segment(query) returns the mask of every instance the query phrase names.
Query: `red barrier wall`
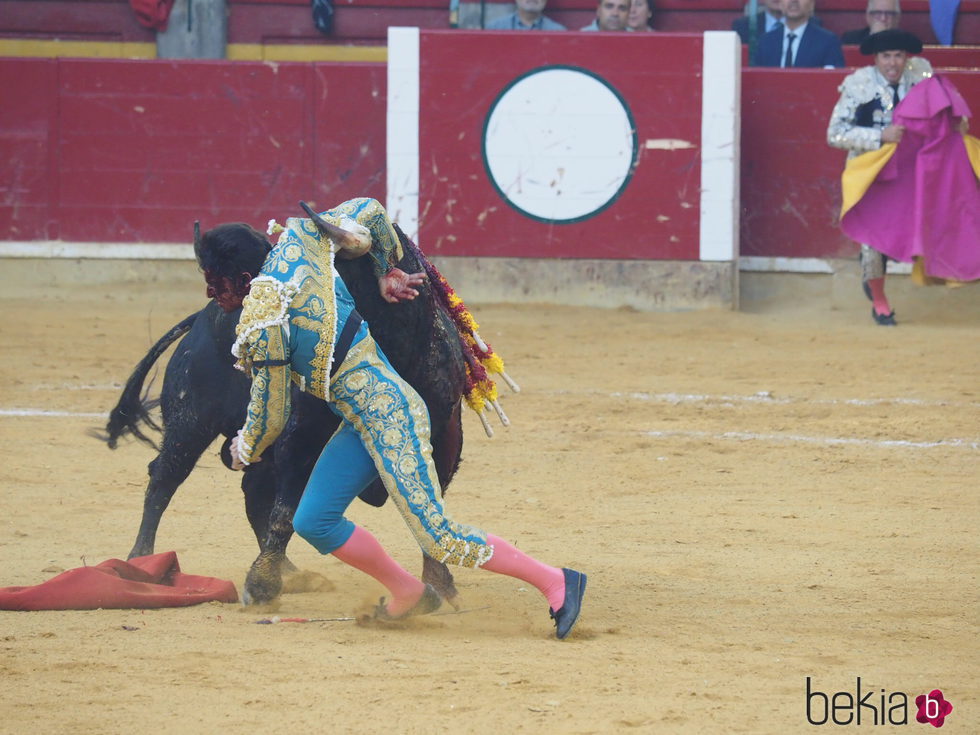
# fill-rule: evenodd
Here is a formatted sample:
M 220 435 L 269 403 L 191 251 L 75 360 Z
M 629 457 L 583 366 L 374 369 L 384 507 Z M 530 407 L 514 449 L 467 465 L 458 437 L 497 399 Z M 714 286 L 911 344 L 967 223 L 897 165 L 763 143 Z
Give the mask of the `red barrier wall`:
M 581 34 L 543 34 L 531 46 L 520 33 L 431 31 L 425 34 L 421 57 L 420 124 L 420 239 L 430 253 L 456 255 L 613 258 L 618 259 L 699 259 L 699 236 L 702 36 L 676 35 L 659 39 L 657 65 L 641 66 L 636 61 L 647 57 L 645 38 L 623 34 L 592 36 Z M 630 180 L 621 194 L 605 211 L 570 225 L 536 222 L 507 204 L 491 185 L 482 156 L 483 125 L 497 96 L 516 78 L 536 68 L 564 65 L 587 68 L 611 85 L 632 114 L 639 150 Z M 644 144 L 647 139 L 674 139 L 691 142 L 692 148 L 677 150 L 646 150 Z
M 16 104 L 0 104 L 0 239 L 56 239 L 58 232 L 57 216 L 51 211 L 58 204 L 57 191 L 60 169 L 53 141 L 57 138 L 59 101 L 57 93 L 58 63 L 46 60 L 3 60 L 0 64 L 0 88 L 5 89 L 6 100 L 18 100 Z
M 187 242 L 195 218 L 207 226 L 221 221 L 244 220 L 257 225 L 295 212 L 299 197 L 328 205 L 364 193 L 384 200 L 386 71 L 381 64 L 266 64 L 256 63 L 1 59 L 0 86 L 8 103 L 0 106 L 0 240 L 25 241 L 55 239 L 78 242 Z M 840 174 L 846 154 L 825 145 L 826 125 L 845 71 L 752 69 L 742 73 L 742 254 L 793 257 L 853 255 L 857 247 L 841 236 L 836 226 Z M 644 125 L 685 115 L 700 93 L 700 86 L 662 97 L 626 68 L 621 83 L 660 104 Z M 563 254 L 562 246 L 601 256 L 593 241 L 551 239 L 543 244 L 518 242 L 508 254 Z M 658 174 L 666 186 L 698 184 L 695 151 L 681 151 L 673 169 Z M 948 72 L 975 113 L 980 112 L 980 72 Z M 653 190 L 638 175 L 626 189 L 635 212 L 649 211 Z M 615 248 L 637 236 L 633 225 L 623 227 L 610 210 Z M 452 176 L 483 174 L 471 159 L 460 161 Z M 683 233 L 684 248 L 697 241 L 697 231 Z M 471 94 L 465 85 L 446 90 L 447 95 Z M 644 257 L 624 245 L 620 257 Z M 473 97 L 474 108 L 490 104 L 487 98 Z M 447 120 L 447 134 L 459 135 L 452 121 Z M 463 252 L 463 245 L 446 246 L 445 252 Z
M 386 67 L 379 64 L 279 64 L 208 62 L 150 62 L 5 59 L 0 65 L 0 88 L 19 103 L 0 105 L 0 239 L 132 242 L 186 242 L 192 221 L 199 218 L 204 226 L 222 221 L 239 220 L 256 224 L 297 211 L 298 198 L 326 204 L 356 195 L 384 196 Z

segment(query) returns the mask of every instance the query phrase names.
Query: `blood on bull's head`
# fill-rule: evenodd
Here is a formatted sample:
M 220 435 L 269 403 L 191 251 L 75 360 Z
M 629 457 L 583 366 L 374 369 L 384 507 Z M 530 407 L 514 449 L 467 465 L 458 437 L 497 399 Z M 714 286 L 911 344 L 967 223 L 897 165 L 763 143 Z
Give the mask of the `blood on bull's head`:
M 225 312 L 231 312 L 240 307 L 243 299 L 248 293 L 251 280 L 259 273 L 271 246 L 265 236 L 246 223 L 230 223 L 219 225 L 201 235 L 200 226 L 196 221 L 194 249 L 196 258 L 207 283 L 206 297 L 214 299 Z

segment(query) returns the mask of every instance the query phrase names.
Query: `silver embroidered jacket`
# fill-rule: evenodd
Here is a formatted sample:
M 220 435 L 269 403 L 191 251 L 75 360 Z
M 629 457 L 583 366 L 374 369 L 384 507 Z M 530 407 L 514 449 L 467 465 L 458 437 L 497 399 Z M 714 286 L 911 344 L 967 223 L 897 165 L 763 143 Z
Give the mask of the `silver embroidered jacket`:
M 849 158 L 881 147 L 881 131 L 891 124 L 894 107 L 894 93 L 889 84 L 873 65 L 857 70 L 844 79 L 839 88 L 841 95 L 832 113 L 827 132 L 828 145 L 849 151 Z M 899 83 L 899 94 L 902 99 L 911 87 L 932 75 L 932 67 L 926 59 L 914 56 L 909 61 Z

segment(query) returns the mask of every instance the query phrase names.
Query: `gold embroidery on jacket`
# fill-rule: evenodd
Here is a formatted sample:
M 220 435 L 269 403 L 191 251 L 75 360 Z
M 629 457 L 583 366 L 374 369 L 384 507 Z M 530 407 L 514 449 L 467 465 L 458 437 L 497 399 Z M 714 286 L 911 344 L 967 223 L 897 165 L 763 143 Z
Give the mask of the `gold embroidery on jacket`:
M 252 368 L 251 398 L 248 405 L 247 416 L 242 435 L 241 458 L 250 463 L 260 456 L 283 430 L 291 412 L 290 373 L 287 365 L 261 365 Z M 282 328 L 271 327 L 262 331 L 249 346 L 248 363 L 279 362 L 285 359 L 286 352 Z
M 348 218 L 367 228 L 372 234 L 372 246 L 368 255 L 372 260 L 372 268 L 376 278 L 384 275 L 404 256 L 400 240 L 385 209 L 377 200 L 362 197 L 347 201 L 322 215 L 326 219 L 337 226 L 343 227 L 343 219 Z
M 333 285 L 333 255 L 329 247 L 321 247 L 319 231 L 306 229 L 302 223 L 312 226 L 309 221 L 293 218 L 266 260 L 261 275 L 253 279 L 249 295 L 245 298 L 232 352 L 238 357 L 240 366 L 251 370 L 253 378 L 249 405 L 243 433 L 243 460 L 254 458 L 273 442 L 283 429 L 290 412 L 290 383 L 293 379 L 305 389 L 321 398 L 326 398 L 336 325 L 336 306 Z M 290 341 L 292 329 L 312 334 L 314 338 L 311 379 L 306 386 L 302 365 L 259 365 L 253 369 L 254 363 L 291 361 Z M 290 279 L 283 282 L 277 274 Z
M 283 283 L 267 276 L 257 276 L 251 283 L 249 294 L 244 298 L 242 311 L 236 329 L 236 339 L 231 351 L 239 359 L 235 366 L 242 370 L 250 370 L 252 361 L 248 358 L 249 346 L 263 330 L 273 326 L 279 326 L 288 329 L 287 312 L 291 298 L 295 293 L 295 287 L 289 283 Z
M 437 498 L 440 486 L 431 456 L 429 419 L 425 404 L 417 393 L 383 363 L 377 353 L 374 341 L 369 335 L 352 348 L 331 386 L 331 399 L 343 416 L 361 435 L 366 449 L 371 455 L 390 496 L 424 551 L 437 560 L 468 567 L 480 566 L 491 558 L 494 549 L 486 543 L 485 533 L 474 527 L 458 523 L 447 516 Z

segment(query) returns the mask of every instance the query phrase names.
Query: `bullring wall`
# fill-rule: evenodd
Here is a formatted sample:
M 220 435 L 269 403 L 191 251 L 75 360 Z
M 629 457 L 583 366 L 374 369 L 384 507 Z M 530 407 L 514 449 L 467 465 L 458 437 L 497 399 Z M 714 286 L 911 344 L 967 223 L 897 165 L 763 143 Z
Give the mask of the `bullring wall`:
M 386 68 L 380 64 L 8 59 L 0 61 L 0 87 L 14 104 L 0 105 L 0 241 L 40 241 L 169 243 L 186 242 L 193 221 L 245 220 L 258 223 L 294 212 L 298 198 L 326 204 L 357 195 L 385 196 L 385 130 Z M 835 227 L 843 153 L 825 145 L 825 127 L 843 71 L 746 69 L 742 72 L 741 191 L 741 255 L 773 257 L 847 257 L 856 251 Z M 974 110 L 980 109 L 980 71 L 957 70 L 948 72 Z M 639 200 L 654 201 L 675 191 L 677 177 L 645 183 Z M 459 93 L 474 96 L 482 76 L 474 68 Z M 590 245 L 572 238 L 563 246 L 569 254 L 584 256 Z M 643 227 L 633 226 L 621 236 L 644 243 Z M 659 258 L 656 242 L 638 257 Z M 690 89 L 690 105 L 697 105 L 700 89 Z M 684 101 L 673 99 L 669 103 L 683 109 Z

